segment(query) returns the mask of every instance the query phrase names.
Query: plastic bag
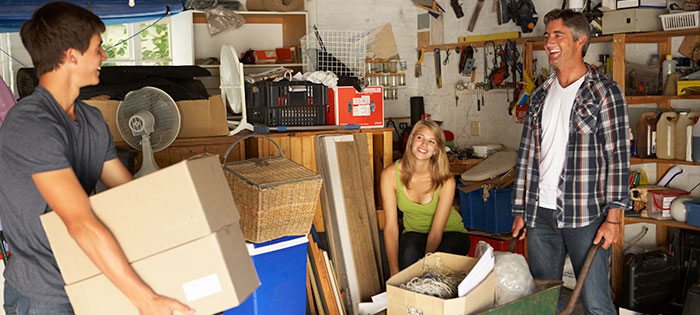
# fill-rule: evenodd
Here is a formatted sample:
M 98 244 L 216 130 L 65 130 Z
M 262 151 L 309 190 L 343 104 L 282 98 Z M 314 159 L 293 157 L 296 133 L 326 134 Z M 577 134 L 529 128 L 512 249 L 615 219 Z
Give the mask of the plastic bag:
M 535 284 L 527 263 L 525 259 L 522 255 L 508 252 L 495 252 L 495 270 L 497 279 L 496 298 L 497 305 L 503 305 L 531 294 L 535 292 Z
M 222 6 L 216 6 L 204 10 L 208 25 L 209 32 L 211 36 L 213 36 L 227 29 L 235 29 L 239 28 L 245 24 L 245 18 L 231 10 L 226 8 Z

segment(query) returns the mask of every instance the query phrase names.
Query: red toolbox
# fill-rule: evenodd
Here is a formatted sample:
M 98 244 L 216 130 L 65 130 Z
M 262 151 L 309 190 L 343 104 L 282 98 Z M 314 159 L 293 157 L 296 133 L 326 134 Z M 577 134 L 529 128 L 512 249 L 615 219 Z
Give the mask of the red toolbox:
M 367 87 L 361 92 L 357 92 L 352 86 L 343 86 L 334 88 L 328 90 L 329 94 L 329 106 L 326 112 L 326 125 L 358 125 L 363 128 L 376 127 L 384 127 L 383 88 L 380 86 L 373 86 Z

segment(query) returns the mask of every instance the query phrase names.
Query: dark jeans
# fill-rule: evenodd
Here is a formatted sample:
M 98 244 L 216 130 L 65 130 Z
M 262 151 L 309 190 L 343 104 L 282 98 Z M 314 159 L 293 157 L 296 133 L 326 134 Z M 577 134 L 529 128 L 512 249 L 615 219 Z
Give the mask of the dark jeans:
M 566 253 L 569 253 L 577 280 L 595 236 L 605 217 L 601 216 L 588 226 L 580 228 L 557 228 L 556 211 L 544 208 L 538 208 L 535 223 L 536 227 L 528 229 L 527 234 L 529 265 L 533 277 L 537 279 L 561 280 Z M 597 252 L 584 283 L 581 293 L 581 299 L 585 314 L 616 314 L 616 310 L 612 300 L 610 283 L 608 276 L 610 268 L 609 261 L 610 249 L 606 250 L 600 248 Z M 568 301 L 559 300 L 559 311 L 562 311 Z
M 24 295 L 9 285 L 7 281 L 4 282 L 4 303 L 3 307 L 7 315 L 74 315 L 73 307 L 69 304 L 60 304 L 33 299 Z
M 402 270 L 424 257 L 428 234 L 415 232 L 407 232 L 401 234 L 399 240 L 399 269 Z M 442 240 L 436 251 L 460 255 L 467 255 L 470 247 L 469 237 L 466 233 L 456 232 L 443 232 Z

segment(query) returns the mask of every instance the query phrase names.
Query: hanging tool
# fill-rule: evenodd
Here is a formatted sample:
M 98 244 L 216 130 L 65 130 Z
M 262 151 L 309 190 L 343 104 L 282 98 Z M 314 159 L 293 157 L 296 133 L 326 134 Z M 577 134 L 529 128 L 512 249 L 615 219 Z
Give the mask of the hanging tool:
M 419 78 L 420 77 L 422 73 L 421 68 L 421 64 L 423 60 L 424 54 L 424 48 L 423 50 L 422 48 L 417 50 L 418 56 L 418 60 L 415 67 L 415 72 L 414 74 L 416 78 Z
M 455 13 L 455 14 L 458 19 L 463 17 L 464 15 L 462 8 L 462 4 L 463 4 L 461 0 L 451 0 L 451 5 Z
M 471 46 L 462 46 L 460 55 L 459 68 L 459 73 L 464 76 L 469 76 L 473 74 L 474 68 L 474 48 Z
M 497 15 L 498 25 L 506 23 L 512 20 L 516 25 L 520 26 L 522 31 L 525 33 L 529 33 L 533 31 L 538 19 L 538 16 L 533 3 L 531 0 L 497 0 Z
M 483 54 L 484 58 L 484 86 L 483 84 L 484 89 L 488 90 L 493 87 L 493 83 L 491 81 L 491 77 L 488 72 L 488 62 L 487 58 L 488 52 L 488 47 L 489 43 L 493 48 L 494 52 L 494 59 L 495 57 L 495 43 L 492 41 L 485 41 L 484 44 Z
M 455 88 L 455 105 L 457 108 L 458 104 L 459 98 L 459 93 L 465 89 L 465 83 L 461 80 L 459 80 L 456 85 Z
M 446 47 L 445 49 L 446 53 L 446 57 L 444 61 L 443 60 L 443 65 L 447 65 L 449 60 L 449 58 L 451 51 L 449 48 L 450 47 Z
M 434 51 L 435 74 L 435 76 L 437 89 L 442 87 L 441 66 L 440 61 L 441 63 L 440 56 L 440 48 L 435 48 Z
M 483 5 L 484 1 L 485 0 L 478 0 L 475 8 L 472 15 L 470 23 L 468 27 L 468 31 L 472 32 L 473 31 L 477 20 L 481 9 Z

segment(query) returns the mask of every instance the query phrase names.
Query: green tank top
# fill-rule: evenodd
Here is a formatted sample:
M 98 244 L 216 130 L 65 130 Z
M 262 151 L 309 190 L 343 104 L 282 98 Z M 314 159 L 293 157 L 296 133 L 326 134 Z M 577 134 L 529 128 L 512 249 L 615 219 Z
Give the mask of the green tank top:
M 403 218 L 404 232 L 410 232 L 429 233 L 432 223 L 433 217 L 435 213 L 439 197 L 438 195 L 439 187 L 435 190 L 431 203 L 426 204 L 419 204 L 412 201 L 406 195 L 400 179 L 400 173 L 397 161 L 395 170 L 397 181 L 397 205 L 399 210 L 403 212 Z M 461 232 L 466 233 L 467 231 L 464 227 L 460 214 L 456 211 L 454 207 L 451 207 L 449 216 L 444 228 L 444 232 Z

